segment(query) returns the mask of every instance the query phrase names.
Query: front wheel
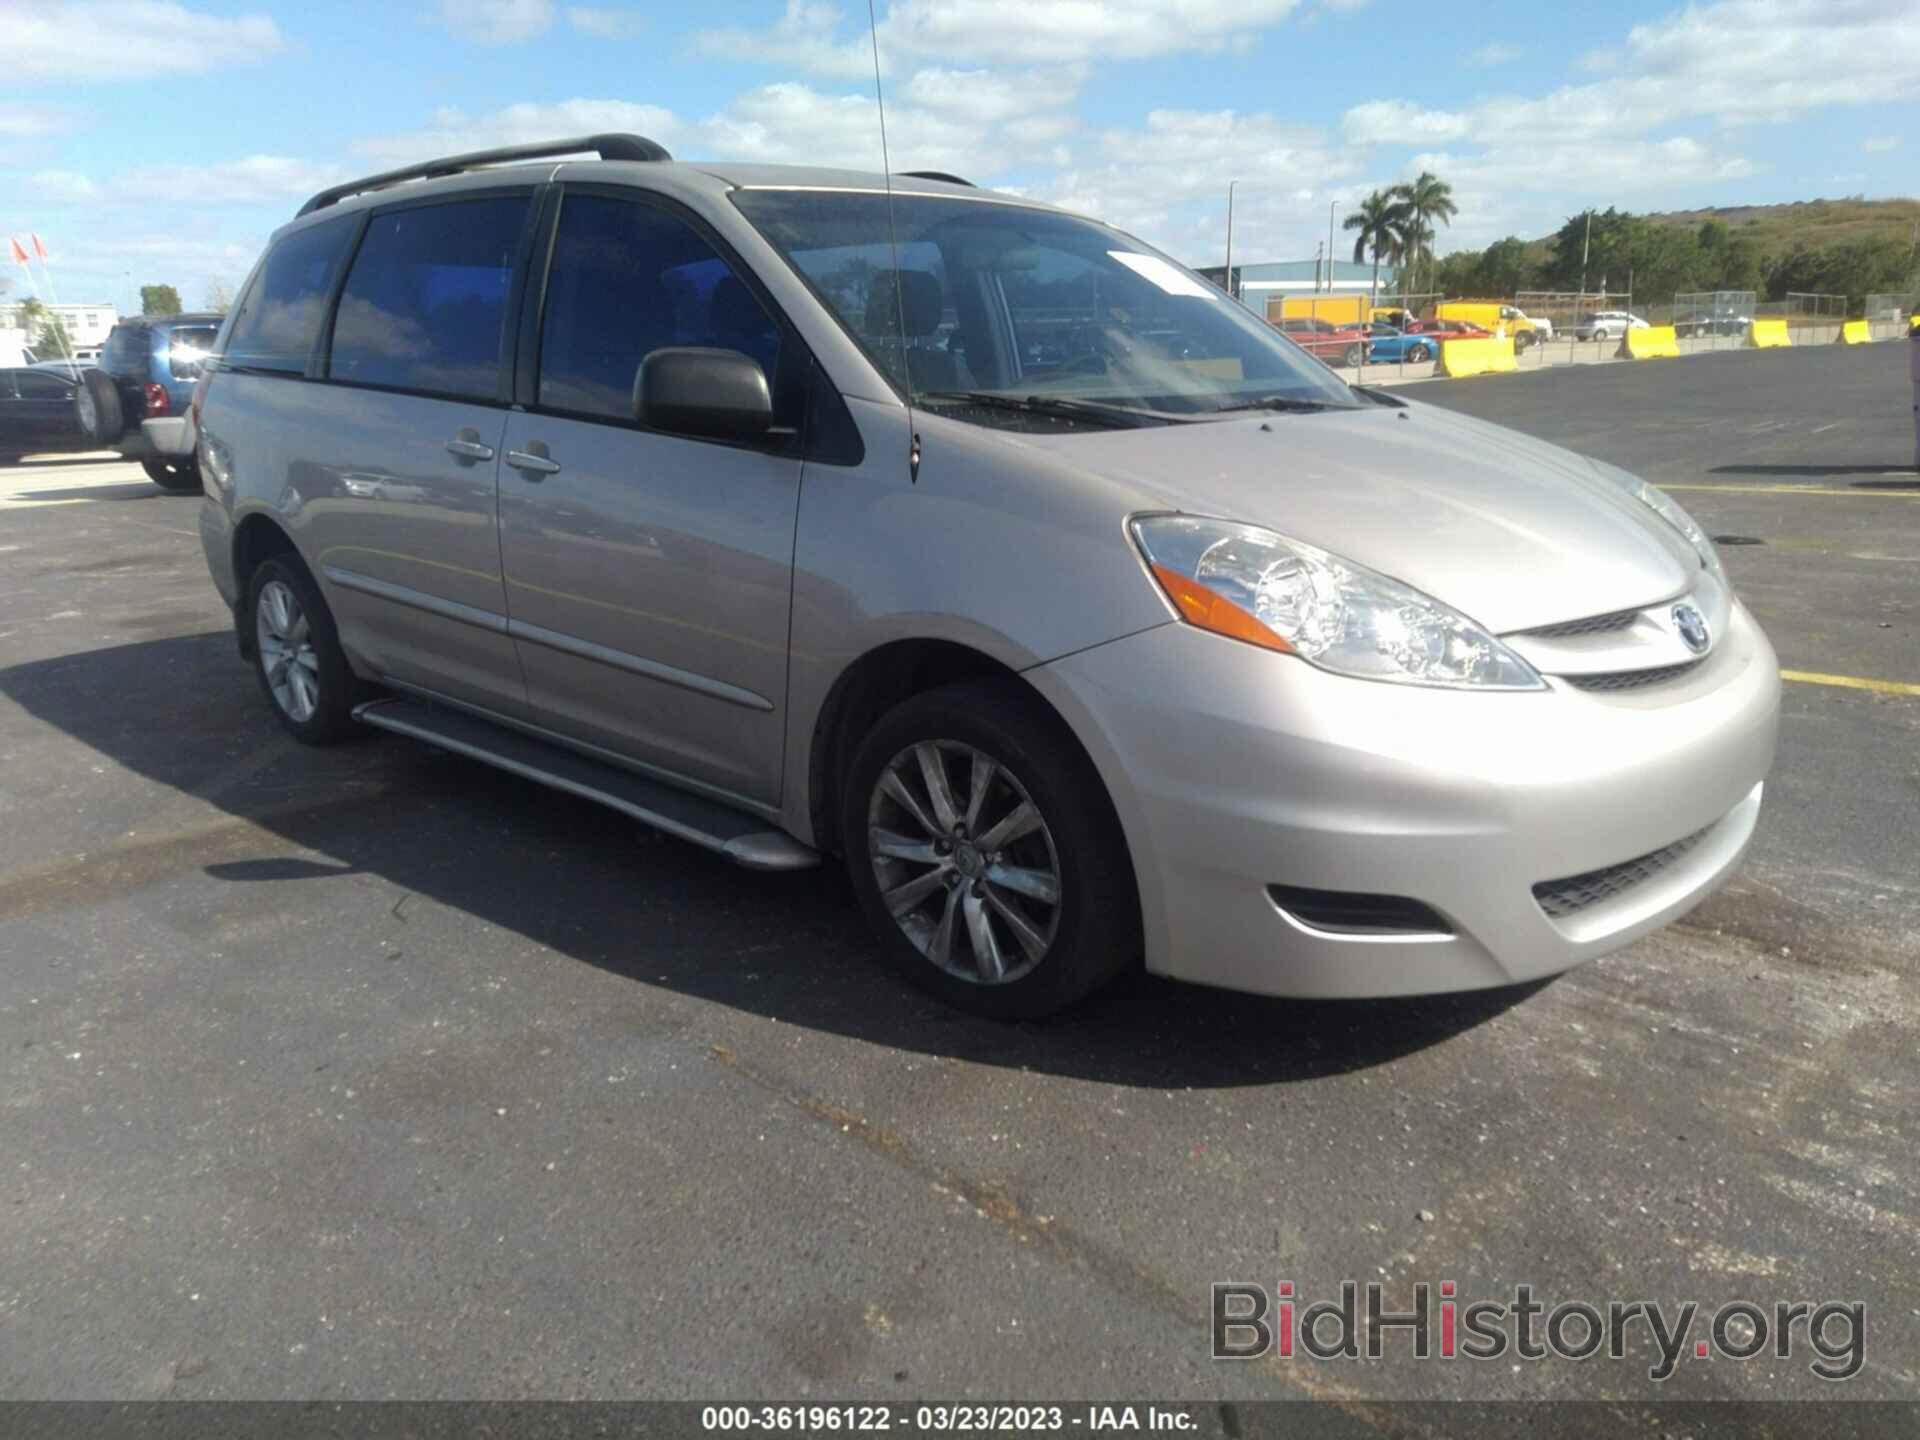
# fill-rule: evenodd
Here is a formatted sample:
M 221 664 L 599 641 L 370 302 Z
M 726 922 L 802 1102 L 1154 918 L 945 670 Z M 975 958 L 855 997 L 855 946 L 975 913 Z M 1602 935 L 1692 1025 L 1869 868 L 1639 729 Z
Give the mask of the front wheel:
M 1415 344 L 1407 350 L 1407 359 L 1414 363 L 1421 363 L 1431 359 L 1431 350 L 1425 344 Z
M 202 488 L 202 480 L 197 461 L 194 457 L 172 458 L 147 458 L 140 463 L 146 474 L 158 487 L 173 493 L 199 492 Z
M 1037 1018 L 1076 1002 L 1108 980 L 1139 952 L 1139 913 L 1131 860 L 1099 775 L 1057 718 L 1013 683 L 957 684 L 911 698 L 883 716 L 860 744 L 850 767 L 842 802 L 842 834 L 851 881 L 890 965 L 958 1009 L 997 1019 Z
M 248 615 L 253 628 L 255 672 L 278 721 L 295 739 L 318 746 L 342 739 L 355 731 L 351 713 L 359 688 L 340 645 L 330 611 L 306 568 L 294 557 L 283 554 L 260 563 L 248 586 Z

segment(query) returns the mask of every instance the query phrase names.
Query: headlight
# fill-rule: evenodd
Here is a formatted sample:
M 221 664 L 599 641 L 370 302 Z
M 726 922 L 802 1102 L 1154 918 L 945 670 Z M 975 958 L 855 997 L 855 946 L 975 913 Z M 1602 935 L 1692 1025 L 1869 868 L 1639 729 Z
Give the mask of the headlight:
M 1695 520 L 1670 496 L 1656 486 L 1628 472 L 1611 467 L 1602 472 L 1618 482 L 1636 499 L 1644 503 L 1687 539 L 1699 558 L 1701 566 L 1724 585 L 1728 583 L 1716 547 Z
M 1155 516 L 1133 521 L 1133 534 L 1162 588 L 1186 622 L 1245 642 L 1296 655 L 1323 669 L 1358 678 L 1444 688 L 1535 690 L 1547 688 L 1527 663 L 1462 615 L 1403 584 L 1320 549 L 1250 525 L 1180 516 Z

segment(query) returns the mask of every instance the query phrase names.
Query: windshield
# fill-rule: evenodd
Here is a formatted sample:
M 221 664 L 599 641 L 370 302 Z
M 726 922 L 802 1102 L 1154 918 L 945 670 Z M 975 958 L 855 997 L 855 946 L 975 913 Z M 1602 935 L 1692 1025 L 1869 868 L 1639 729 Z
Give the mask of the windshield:
M 1073 401 L 1075 415 L 1096 418 L 1102 409 L 1181 419 L 1261 406 L 1354 407 L 1357 399 L 1326 367 L 1202 279 L 1130 237 L 1085 219 L 1010 203 L 896 194 L 890 228 L 887 197 L 880 193 L 760 189 L 735 192 L 734 203 L 807 282 L 850 335 L 912 401 L 983 423 L 1006 423 L 1017 411 L 981 405 L 982 396 L 1029 402 Z

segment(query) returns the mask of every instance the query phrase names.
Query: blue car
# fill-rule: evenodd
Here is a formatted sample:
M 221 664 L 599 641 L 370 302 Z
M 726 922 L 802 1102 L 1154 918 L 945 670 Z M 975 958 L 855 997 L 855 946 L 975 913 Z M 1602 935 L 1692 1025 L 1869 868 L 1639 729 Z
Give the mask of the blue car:
M 94 443 L 141 462 L 149 477 L 165 490 L 192 492 L 201 488 L 188 409 L 200 371 L 200 362 L 211 349 L 224 316 L 216 314 L 192 314 L 167 317 L 131 317 L 120 321 L 109 334 L 96 370 L 82 371 L 77 407 L 81 425 Z
M 1397 327 L 1380 322 L 1374 322 L 1369 327 L 1368 357 L 1370 362 L 1387 363 L 1418 363 L 1434 359 L 1437 352 L 1437 342 L 1434 336 L 1426 334 L 1409 334 Z

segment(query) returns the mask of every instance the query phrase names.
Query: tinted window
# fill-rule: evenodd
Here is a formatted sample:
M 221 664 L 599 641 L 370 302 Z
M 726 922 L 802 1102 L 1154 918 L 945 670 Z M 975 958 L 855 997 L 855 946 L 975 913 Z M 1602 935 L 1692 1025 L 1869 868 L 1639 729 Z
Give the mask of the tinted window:
M 173 379 L 183 381 L 197 378 L 199 374 L 199 362 L 211 351 L 217 332 L 217 327 L 176 327 L 171 330 L 169 363 Z
M 508 294 L 530 202 L 527 196 L 497 196 L 411 208 L 375 217 L 369 225 L 342 292 L 333 332 L 329 373 L 333 379 L 483 400 L 499 397 Z
M 36 400 L 57 399 L 71 399 L 74 387 L 70 381 L 55 373 L 21 370 L 16 375 L 19 398 Z
M 110 333 L 102 354 L 102 368 L 113 374 L 144 376 L 150 333 L 146 326 L 122 324 L 116 326 Z
M 290 234 L 274 247 L 234 317 L 225 353 L 227 362 L 253 368 L 302 373 L 323 318 L 326 300 L 351 237 L 354 217 L 343 217 Z
M 759 362 L 774 386 L 780 347 L 779 330 L 747 286 L 697 231 L 671 214 L 648 205 L 593 195 L 569 195 L 564 202 L 548 280 L 541 353 L 539 403 L 546 407 L 609 417 L 632 418 L 632 391 L 640 362 L 655 349 L 668 346 L 708 346 L 742 351 Z

